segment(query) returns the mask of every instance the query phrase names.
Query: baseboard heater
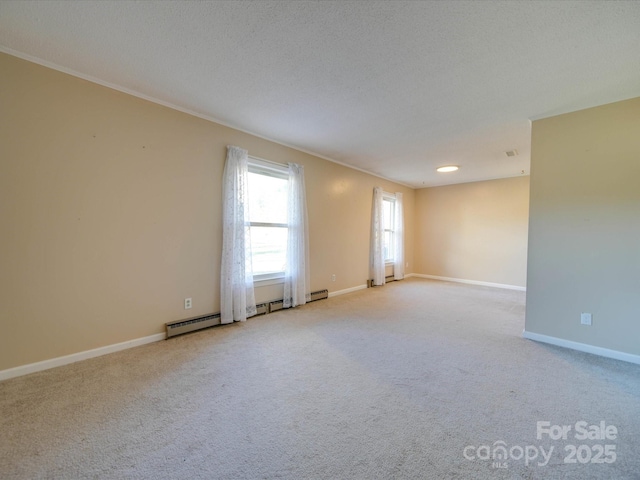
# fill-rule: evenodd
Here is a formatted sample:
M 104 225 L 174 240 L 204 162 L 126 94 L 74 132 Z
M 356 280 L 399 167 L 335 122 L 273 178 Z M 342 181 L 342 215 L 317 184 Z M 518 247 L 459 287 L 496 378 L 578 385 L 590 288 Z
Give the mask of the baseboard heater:
M 166 337 L 167 339 L 175 336 L 218 325 L 220 324 L 220 312 L 208 315 L 175 321 L 166 323 Z M 256 316 L 265 314 L 282 309 L 283 300 L 278 300 L 256 305 L 257 311 Z M 310 301 L 314 301 L 328 298 L 328 290 L 323 290 L 316 292 L 312 292 Z
M 310 293 L 310 298 L 309 303 L 315 301 L 328 298 L 328 290 L 324 289 L 326 290 L 322 290 Z M 270 313 L 283 309 L 284 301 L 283 299 L 280 299 L 269 302 L 268 303 L 269 314 Z
M 385 277 L 385 283 L 389 283 L 395 281 L 396 281 L 394 275 L 390 275 Z M 375 286 L 374 283 L 374 279 L 369 279 L 367 282 L 368 289 L 369 288 L 371 288 Z
M 218 325 L 221 323 L 220 316 L 221 318 L 220 312 L 208 315 L 197 317 L 166 323 L 166 332 L 167 338 Z M 268 306 L 265 302 L 256 306 L 257 311 L 256 315 L 262 315 L 267 313 Z

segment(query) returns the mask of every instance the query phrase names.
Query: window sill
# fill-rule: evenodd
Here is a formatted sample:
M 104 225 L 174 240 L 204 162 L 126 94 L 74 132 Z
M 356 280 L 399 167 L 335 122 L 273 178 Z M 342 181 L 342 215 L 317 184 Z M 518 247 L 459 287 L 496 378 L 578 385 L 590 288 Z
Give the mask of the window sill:
M 284 274 L 275 274 L 270 276 L 266 276 L 254 277 L 254 287 L 260 287 L 280 284 L 284 284 Z

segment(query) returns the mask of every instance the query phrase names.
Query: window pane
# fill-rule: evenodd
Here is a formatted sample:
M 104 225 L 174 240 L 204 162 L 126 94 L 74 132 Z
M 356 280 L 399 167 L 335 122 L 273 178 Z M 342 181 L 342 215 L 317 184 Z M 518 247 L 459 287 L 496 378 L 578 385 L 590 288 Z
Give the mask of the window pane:
M 277 227 L 251 227 L 251 238 L 253 270 L 254 275 L 277 272 L 283 272 L 285 269 L 287 238 L 287 228 Z
M 286 179 L 250 172 L 249 171 L 248 178 L 250 222 L 273 223 L 287 223 L 287 192 L 288 182 Z
M 393 232 L 395 209 L 395 204 L 394 200 L 387 199 L 383 199 L 383 214 L 384 234 L 383 241 L 384 257 L 386 262 L 390 262 L 393 261 L 394 255 L 394 236 Z
M 394 213 L 393 202 L 388 200 L 383 200 L 383 221 L 385 229 L 393 229 L 393 217 Z
M 384 231 L 384 255 L 385 261 L 389 261 L 393 260 L 394 255 L 393 240 L 393 233 L 390 231 Z

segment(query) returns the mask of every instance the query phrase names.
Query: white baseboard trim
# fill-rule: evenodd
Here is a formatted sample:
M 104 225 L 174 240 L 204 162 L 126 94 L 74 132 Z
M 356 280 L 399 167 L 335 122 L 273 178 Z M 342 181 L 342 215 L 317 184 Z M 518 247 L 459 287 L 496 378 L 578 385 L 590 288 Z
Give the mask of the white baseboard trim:
M 453 282 L 467 284 L 491 287 L 498 288 L 521 291 L 526 291 L 526 287 L 519 286 L 513 285 L 496 283 L 464 279 L 445 277 L 432 275 L 413 273 L 405 276 L 406 277 L 412 276 L 416 277 L 436 280 Z
M 0 381 L 41 371 L 104 355 L 146 344 L 166 339 L 166 332 L 153 335 L 93 349 L 34 363 L 24 365 L 0 371 Z
M 636 364 L 640 364 L 640 355 L 631 354 L 627 353 L 572 341 L 536 333 L 523 330 L 523 338 L 549 344 L 566 348 L 605 357 L 623 361 Z
M 349 293 L 368 288 L 366 284 L 357 286 L 345 289 L 332 292 L 329 292 L 328 296 L 329 298 Z

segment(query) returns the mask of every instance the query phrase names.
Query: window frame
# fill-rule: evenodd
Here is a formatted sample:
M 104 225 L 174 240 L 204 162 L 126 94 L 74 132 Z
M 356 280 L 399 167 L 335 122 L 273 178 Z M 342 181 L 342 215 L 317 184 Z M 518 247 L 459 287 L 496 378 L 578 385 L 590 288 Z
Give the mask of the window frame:
M 389 228 L 386 229 L 387 225 L 383 225 L 383 249 L 384 251 L 386 234 L 390 232 L 390 243 L 387 250 L 389 254 L 389 257 L 384 259 L 385 266 L 393 265 L 395 262 L 395 247 L 396 235 L 395 226 L 396 204 L 396 195 L 383 191 L 383 220 L 385 224 L 388 224 Z M 390 203 L 390 211 L 391 217 L 387 223 L 387 218 L 384 218 L 384 202 Z
M 248 156 L 248 172 L 250 173 L 273 177 L 289 181 L 288 167 L 286 165 L 251 156 Z M 253 279 L 254 285 L 257 284 L 261 286 L 279 284 L 284 282 L 285 271 L 283 271 L 263 273 L 264 274 L 254 274 Z M 262 222 L 255 222 L 249 221 L 249 227 L 267 227 L 284 228 L 288 230 L 289 226 L 288 223 Z M 251 196 L 251 190 L 247 193 Z M 253 261 L 253 253 L 252 255 L 252 263 Z

